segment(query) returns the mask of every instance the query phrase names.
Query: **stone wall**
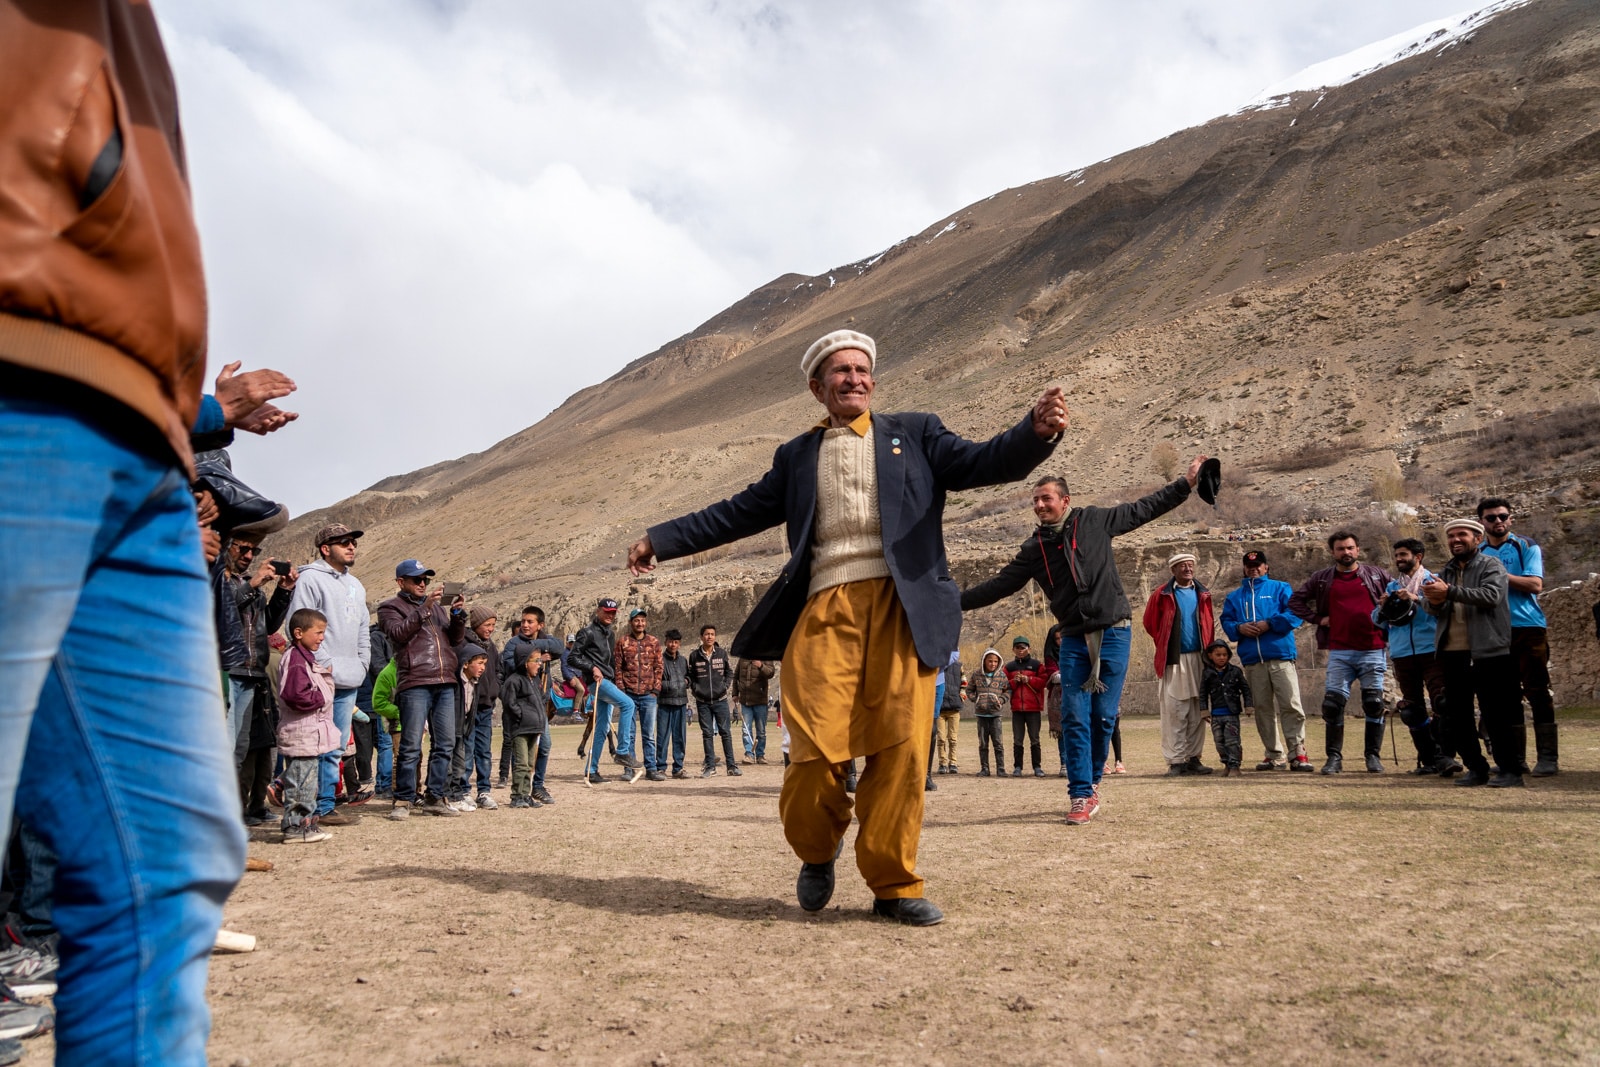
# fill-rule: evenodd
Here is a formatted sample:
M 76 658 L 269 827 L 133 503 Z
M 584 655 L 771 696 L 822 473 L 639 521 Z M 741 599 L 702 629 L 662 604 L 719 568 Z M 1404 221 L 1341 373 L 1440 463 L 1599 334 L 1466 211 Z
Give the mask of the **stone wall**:
M 1592 607 L 1600 598 L 1600 575 L 1592 575 L 1583 583 L 1547 590 L 1540 599 L 1548 621 L 1551 652 L 1550 674 L 1557 708 L 1600 703 L 1600 640 L 1596 636 Z

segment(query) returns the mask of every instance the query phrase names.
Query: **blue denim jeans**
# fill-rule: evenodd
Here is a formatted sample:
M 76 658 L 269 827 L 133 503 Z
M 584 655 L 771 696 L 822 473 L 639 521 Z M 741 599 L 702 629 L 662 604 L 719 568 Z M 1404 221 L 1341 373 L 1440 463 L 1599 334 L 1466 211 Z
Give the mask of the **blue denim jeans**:
M 327 815 L 333 811 L 343 755 L 348 744 L 358 688 L 335 689 L 333 709 L 334 725 L 339 734 L 340 742 L 338 749 L 322 754 L 319 758 L 317 816 Z
M 662 773 L 668 773 L 667 761 L 669 748 L 672 756 L 671 772 L 676 773 L 684 768 L 688 706 L 660 705 L 658 709 L 658 739 L 654 769 Z
M 758 706 L 750 705 L 741 705 L 741 716 L 743 724 L 743 736 L 746 755 L 764 759 L 766 746 L 767 706 L 763 704 Z
M 256 679 L 238 678 L 228 674 L 227 678 L 228 694 L 227 727 L 228 736 L 234 739 L 233 755 L 236 768 L 241 767 L 249 746 L 254 698 L 256 691 Z
M 638 732 L 641 739 L 643 766 L 647 769 L 652 769 L 656 761 L 657 742 L 658 697 L 654 694 L 630 694 L 635 703 Z
M 492 792 L 492 736 L 495 714 L 492 706 L 488 708 L 479 708 L 470 715 L 466 722 L 467 735 L 464 742 L 465 750 L 461 779 L 450 783 L 449 795 L 453 800 Z
M 446 796 L 451 753 L 454 745 L 456 725 L 456 686 L 446 683 L 411 687 L 396 694 L 395 701 L 400 713 L 402 727 L 395 780 L 395 797 L 397 801 L 415 802 L 419 800 L 419 776 L 423 728 L 425 723 L 431 735 L 429 760 L 423 784 L 428 794 L 442 798 Z
M 536 790 L 543 789 L 545 785 L 545 778 L 552 746 L 550 732 L 547 728 L 540 736 L 540 741 L 537 758 L 535 763 L 532 787 Z
M 1353 681 L 1359 679 L 1363 693 L 1382 694 L 1386 669 L 1385 650 L 1379 649 L 1367 651 L 1345 650 L 1329 650 L 1325 680 L 1325 690 L 1348 698 Z
M 636 706 L 634 700 L 621 690 L 610 680 L 603 680 L 591 686 L 595 702 L 596 716 L 587 769 L 590 774 L 598 773 L 600 759 L 606 747 L 605 738 L 609 729 L 613 707 L 618 712 L 619 720 L 617 750 L 619 754 L 632 753 Z
M 1131 644 L 1131 627 L 1119 626 L 1102 631 L 1099 678 L 1106 688 L 1104 692 L 1088 693 L 1080 688 L 1090 675 L 1090 657 L 1084 637 L 1063 635 L 1059 656 L 1062 698 L 1062 747 L 1069 783 L 1069 797 L 1088 798 L 1101 778 L 1112 734 L 1117 724 L 1122 691 L 1126 680 Z
M 374 743 L 377 763 L 375 788 L 379 793 L 393 791 L 394 781 L 394 748 L 393 741 L 388 729 L 388 720 L 374 714 Z
M 225 901 L 243 871 L 245 835 L 239 816 L 238 782 L 223 704 L 212 603 L 193 502 L 184 473 L 170 460 L 148 457 L 61 404 L 0 393 L 0 760 L 0 826 L 9 829 L 15 809 L 58 858 L 52 917 L 62 935 L 55 1051 L 57 1063 L 204 1064 L 210 1020 L 205 998 L 208 963 Z

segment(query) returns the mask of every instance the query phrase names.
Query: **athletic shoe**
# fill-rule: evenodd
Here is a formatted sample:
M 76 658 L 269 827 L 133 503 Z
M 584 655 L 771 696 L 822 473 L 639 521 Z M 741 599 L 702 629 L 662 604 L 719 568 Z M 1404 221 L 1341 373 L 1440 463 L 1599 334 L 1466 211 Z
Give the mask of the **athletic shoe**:
M 493 810 L 497 809 L 499 805 L 495 802 L 490 794 L 486 792 L 478 795 L 476 799 L 476 808 L 484 810 Z
M 742 770 L 736 765 L 729 765 L 726 772 L 728 776 L 742 776 Z
M 703 779 L 713 777 L 718 773 L 718 768 L 714 765 L 708 765 L 703 768 L 700 777 Z
M 1023 773 L 1022 768 L 1019 766 L 1013 769 L 1012 773 L 1012 777 L 1021 777 Z
M 757 756 L 754 762 L 758 765 L 768 765 L 769 761 L 762 756 Z
M 334 826 L 348 826 L 360 824 L 361 815 L 357 813 L 347 813 L 335 811 L 316 817 L 318 824 Z
M 504 773 L 497 778 L 494 786 L 503 788 L 508 786 L 508 778 Z
M 294 843 L 316 843 L 330 839 L 332 835 L 322 829 L 314 822 L 307 822 L 297 831 L 285 834 L 285 844 Z
M 0 1039 L 18 1039 L 32 1037 L 52 1030 L 54 1023 L 54 1013 L 50 1007 L 32 1005 L 22 1002 L 10 986 L 0 980 Z
M 597 772 L 591 772 L 586 776 L 585 781 L 586 785 L 591 786 L 603 784 L 608 780 Z
M 252 828 L 260 826 L 269 821 L 264 817 L 253 815 L 246 815 L 243 819 L 243 824 L 247 827 Z
M 1113 771 L 1110 773 L 1119 774 L 1126 774 L 1126 769 L 1122 760 L 1116 760 Z
M 396 800 L 386 817 L 390 820 L 397 821 L 403 821 L 409 818 L 413 804 L 411 802 L 400 800 Z
M 1089 799 L 1080 797 L 1071 799 L 1069 812 L 1066 817 L 1067 824 L 1071 826 L 1080 826 L 1087 825 L 1092 816 L 1089 810 Z
M 445 817 L 458 817 L 461 813 L 457 808 L 453 807 L 442 797 L 434 795 L 429 795 L 415 808 L 419 813 L 429 815 Z
M 652 769 L 645 773 L 646 780 L 653 782 L 660 782 L 666 780 L 666 776 L 659 771 Z
M 686 770 L 680 768 L 672 772 L 671 777 L 675 779 L 687 779 L 689 776 Z
M 541 786 L 535 786 L 532 791 L 532 799 L 536 801 L 540 804 L 554 804 L 555 800 L 545 787 Z
M 346 803 L 352 806 L 361 805 L 366 803 L 374 797 L 374 791 L 367 788 L 363 788 L 358 790 L 355 794 L 347 799 Z
M 627 769 L 636 770 L 642 767 L 641 762 L 635 757 L 630 754 L 623 753 L 621 754 L 613 754 L 613 761 Z
M 0 981 L 9 986 L 18 998 L 31 998 L 53 996 L 57 990 L 56 978 L 58 962 L 54 957 L 28 944 L 8 943 L 4 951 L 0 953 Z
M 269 785 L 266 791 L 266 800 L 272 807 L 280 809 L 284 808 L 283 787 L 281 780 L 275 778 Z
M 520 796 L 514 796 L 510 799 L 508 807 L 511 809 L 518 809 L 529 808 L 531 805 L 528 798 Z
M 1194 756 L 1189 759 L 1186 765 L 1187 773 L 1194 775 L 1209 775 L 1213 773 L 1213 768 L 1202 764 L 1200 756 Z
M 1101 805 L 1101 801 L 1100 788 L 1099 784 L 1095 784 L 1088 804 L 1088 813 L 1091 818 L 1099 812 Z
M 0 1039 L 0 1067 L 9 1067 L 20 1062 L 23 1055 L 23 1047 L 19 1040 L 7 1039 Z
M 948 774 L 955 775 L 959 774 L 959 770 L 955 765 L 951 765 L 948 770 Z

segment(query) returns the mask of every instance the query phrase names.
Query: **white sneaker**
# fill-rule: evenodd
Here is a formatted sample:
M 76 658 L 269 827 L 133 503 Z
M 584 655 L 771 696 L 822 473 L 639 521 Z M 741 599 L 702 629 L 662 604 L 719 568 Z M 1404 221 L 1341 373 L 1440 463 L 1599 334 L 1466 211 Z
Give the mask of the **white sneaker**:
M 495 802 L 490 794 L 485 793 L 479 795 L 476 800 L 476 808 L 486 810 L 494 810 L 498 808 L 498 804 Z
M 461 813 L 466 813 L 476 810 L 476 805 L 470 798 L 463 798 L 459 800 L 448 801 L 446 806 L 452 810 Z

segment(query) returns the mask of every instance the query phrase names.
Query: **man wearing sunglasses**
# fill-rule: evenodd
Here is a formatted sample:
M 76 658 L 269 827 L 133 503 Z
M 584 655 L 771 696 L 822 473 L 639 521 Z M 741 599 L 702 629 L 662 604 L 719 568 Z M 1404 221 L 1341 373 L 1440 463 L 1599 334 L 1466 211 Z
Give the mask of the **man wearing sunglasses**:
M 1537 760 L 1530 773 L 1536 778 L 1558 774 L 1557 729 L 1548 669 L 1549 655 L 1546 618 L 1537 600 L 1543 585 L 1542 551 L 1538 545 L 1511 532 L 1512 514 L 1508 500 L 1492 496 L 1479 501 L 1476 514 L 1484 527 L 1485 539 L 1480 551 L 1499 557 L 1508 574 L 1512 640 L 1511 653 L 1520 680 L 1521 692 L 1532 710 Z M 1515 774 L 1520 768 L 1505 768 Z M 1520 727 L 1525 737 L 1526 726 Z
M 228 704 L 228 736 L 232 740 L 235 769 L 241 769 L 248 751 L 253 718 L 268 706 L 272 698 L 267 678 L 268 634 L 279 630 L 287 618 L 297 572 L 291 565 L 288 574 L 279 577 L 271 560 L 262 557 L 258 538 L 235 532 L 213 573 L 218 641 L 222 669 L 227 674 Z M 275 589 L 267 590 L 267 583 L 276 581 Z
M 366 592 L 361 582 L 350 572 L 356 557 L 356 542 L 364 532 L 334 522 L 319 529 L 313 540 L 319 558 L 299 571 L 289 615 L 305 607 L 321 612 L 327 620 L 326 636 L 317 653 L 317 663 L 332 668 L 334 685 L 334 721 L 340 740 L 338 748 L 320 756 L 317 817 L 320 825 L 343 825 L 357 821 L 358 815 L 333 812 L 342 756 L 348 743 L 357 694 L 366 677 L 370 656 L 370 634 Z

